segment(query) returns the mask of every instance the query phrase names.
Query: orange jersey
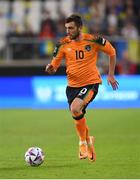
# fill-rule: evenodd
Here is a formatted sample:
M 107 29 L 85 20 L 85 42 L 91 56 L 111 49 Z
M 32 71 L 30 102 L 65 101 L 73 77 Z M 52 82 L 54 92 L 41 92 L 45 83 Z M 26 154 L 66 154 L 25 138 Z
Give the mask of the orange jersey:
M 65 59 L 66 66 L 66 70 L 68 82 L 68 86 L 73 87 L 79 87 L 91 84 L 101 83 L 102 81 L 100 75 L 100 74 L 96 65 L 98 53 L 99 51 L 103 51 L 104 52 L 110 56 L 116 55 L 115 49 L 112 46 L 108 41 L 101 37 L 95 38 L 93 35 L 89 34 L 82 34 L 82 38 L 78 41 L 72 40 L 67 37 L 66 37 L 60 41 L 60 42 L 56 47 L 54 51 L 54 55 L 53 59 L 51 63 L 56 70 L 60 65 L 63 58 Z

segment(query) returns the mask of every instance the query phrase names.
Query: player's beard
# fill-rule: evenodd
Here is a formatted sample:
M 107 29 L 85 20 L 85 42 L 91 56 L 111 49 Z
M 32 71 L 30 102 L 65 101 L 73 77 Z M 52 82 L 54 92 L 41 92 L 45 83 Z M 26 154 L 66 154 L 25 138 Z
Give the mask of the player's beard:
M 80 31 L 76 31 L 78 32 L 74 32 L 76 33 L 72 35 L 70 37 L 71 40 L 74 40 L 78 38 L 80 34 Z

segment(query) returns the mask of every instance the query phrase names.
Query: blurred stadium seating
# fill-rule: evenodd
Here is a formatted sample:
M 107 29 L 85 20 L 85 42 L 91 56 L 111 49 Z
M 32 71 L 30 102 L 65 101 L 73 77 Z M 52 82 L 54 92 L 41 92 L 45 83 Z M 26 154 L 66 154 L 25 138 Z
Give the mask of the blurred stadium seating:
M 1 0 L 0 3 L 0 68 L 11 67 L 35 66 L 38 67 L 43 66 L 50 61 L 55 43 L 57 40 L 65 35 L 64 21 L 66 16 L 70 15 L 72 13 L 77 13 L 82 14 L 84 21 L 84 25 L 83 32 L 95 33 L 99 33 L 108 38 L 117 50 L 117 63 L 116 74 L 140 74 L 140 0 L 85 0 L 15 0 Z M 101 74 L 107 74 L 107 66 L 108 62 L 106 56 L 102 54 L 100 54 L 98 63 Z

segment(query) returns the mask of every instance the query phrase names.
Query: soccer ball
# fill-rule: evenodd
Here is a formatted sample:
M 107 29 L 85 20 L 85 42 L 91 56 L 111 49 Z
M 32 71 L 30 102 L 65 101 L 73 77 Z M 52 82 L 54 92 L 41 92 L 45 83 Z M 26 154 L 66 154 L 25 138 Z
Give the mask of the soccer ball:
M 37 147 L 31 147 L 26 151 L 25 156 L 25 160 L 28 165 L 33 166 L 38 166 L 42 164 L 44 160 L 45 156 L 41 148 Z

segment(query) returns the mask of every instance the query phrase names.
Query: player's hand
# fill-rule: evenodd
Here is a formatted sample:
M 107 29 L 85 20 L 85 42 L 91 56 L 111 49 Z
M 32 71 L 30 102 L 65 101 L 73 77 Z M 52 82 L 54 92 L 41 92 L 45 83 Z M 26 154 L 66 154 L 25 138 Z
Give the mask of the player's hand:
M 113 75 L 108 75 L 107 82 L 108 80 L 108 85 L 111 85 L 113 89 L 114 90 L 118 89 L 119 83 L 118 83 Z
M 48 64 L 45 69 L 45 73 L 46 72 L 50 74 L 54 74 L 56 71 L 52 65 L 50 64 Z

